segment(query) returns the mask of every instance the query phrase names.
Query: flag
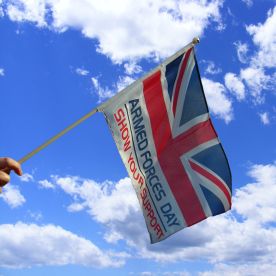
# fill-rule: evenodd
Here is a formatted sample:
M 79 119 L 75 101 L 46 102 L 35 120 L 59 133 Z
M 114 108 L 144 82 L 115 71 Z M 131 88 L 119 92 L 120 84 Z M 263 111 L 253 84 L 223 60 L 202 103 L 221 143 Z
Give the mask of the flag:
M 201 81 L 193 47 L 190 45 L 172 56 L 145 77 L 138 80 L 105 104 L 103 104 L 101 109 L 111 130 L 119 152 L 128 172 L 140 203 L 152 243 L 160 241 L 178 231 L 208 218 L 225 212 L 231 208 L 231 174 L 227 158 L 211 121 Z

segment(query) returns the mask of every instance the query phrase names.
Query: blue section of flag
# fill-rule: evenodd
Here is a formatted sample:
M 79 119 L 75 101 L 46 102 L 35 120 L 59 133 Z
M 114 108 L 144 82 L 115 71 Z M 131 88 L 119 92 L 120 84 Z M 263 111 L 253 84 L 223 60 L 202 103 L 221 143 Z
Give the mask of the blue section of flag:
M 216 174 L 221 178 L 222 178 L 229 188 L 231 191 L 231 175 L 226 157 L 221 145 L 222 144 L 217 144 L 206 149 L 197 154 L 192 157 L 194 160 L 208 168 Z
M 186 93 L 183 109 L 182 116 L 181 114 L 180 126 L 195 118 L 196 117 L 207 113 L 208 111 L 207 105 L 204 96 L 201 84 L 200 83 L 200 79 L 198 71 L 196 66 L 194 66 Z M 182 90 L 181 93 L 183 93 Z
M 206 200 L 207 200 L 209 207 L 213 215 L 217 215 L 225 212 L 224 206 L 223 205 L 219 198 L 215 195 L 208 189 L 207 189 L 202 185 L 200 185 L 201 188 Z
M 166 77 L 168 85 L 168 93 L 171 100 L 172 98 L 173 90 L 176 78 L 177 78 L 178 70 L 179 70 L 179 66 L 183 57 L 183 54 L 177 58 L 166 66 Z

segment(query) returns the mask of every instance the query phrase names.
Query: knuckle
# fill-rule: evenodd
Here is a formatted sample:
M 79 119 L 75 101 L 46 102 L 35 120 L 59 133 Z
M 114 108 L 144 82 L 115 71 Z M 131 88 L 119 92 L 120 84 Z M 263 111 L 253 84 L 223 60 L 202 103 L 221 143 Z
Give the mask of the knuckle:
M 3 160 L 3 165 L 4 163 L 6 167 L 8 167 L 11 161 L 12 160 L 8 157 L 4 157 Z
M 10 164 L 12 161 L 12 159 L 8 157 L 4 157 L 4 160 L 6 164 Z
M 0 185 L 2 185 L 2 186 L 8 183 L 9 181 L 10 183 L 10 176 L 7 174 L 3 172 L 1 172 L 0 175 Z

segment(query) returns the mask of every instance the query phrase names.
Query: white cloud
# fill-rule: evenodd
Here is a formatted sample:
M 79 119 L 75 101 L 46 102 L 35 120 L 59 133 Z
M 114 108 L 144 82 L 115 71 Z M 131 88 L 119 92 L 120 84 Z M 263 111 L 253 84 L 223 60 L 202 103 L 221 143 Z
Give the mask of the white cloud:
M 5 74 L 5 72 L 3 68 L 0 68 L 0 76 L 4 76 Z M 1 11 L 0 9 L 0 13 L 1 15 Z
M 122 179 L 117 183 L 109 181 L 102 183 L 98 183 L 92 180 L 84 179 L 77 177 L 64 177 L 66 178 L 53 177 L 53 181 L 68 194 L 74 197 L 74 204 L 72 208 L 76 211 L 79 207 L 79 203 L 98 221 L 102 223 L 107 223 L 115 218 L 119 221 L 124 221 L 127 216 L 134 210 L 139 210 L 138 201 L 134 193 L 133 193 L 129 178 Z M 106 204 L 107 200 L 109 204 Z
M 8 185 L 6 185 L 4 189 L 2 194 L 0 194 L 0 198 L 2 198 L 11 208 L 15 208 L 19 207 L 25 203 L 26 201 L 26 200 L 22 194 L 21 195 L 19 188 L 10 184 Z
M 188 272 L 184 271 L 176 271 L 172 272 L 164 272 L 160 275 L 165 276 L 190 276 L 192 275 Z
M 239 41 L 238 41 L 234 43 L 234 45 L 236 48 L 238 58 L 241 63 L 247 63 L 248 61 L 248 45 L 247 43 L 243 43 Z
M 164 262 L 195 260 L 207 261 L 215 265 L 213 271 L 206 271 L 201 275 L 222 275 L 218 273 L 223 266 L 225 270 L 233 271 L 237 267 L 237 275 L 256 275 L 270 267 L 271 271 L 275 271 L 276 267 L 275 257 L 276 253 L 276 227 L 274 223 L 276 219 L 276 163 L 265 165 L 255 165 L 251 166 L 248 173 L 253 181 L 241 188 L 237 189 L 233 197 L 233 211 L 226 214 L 210 218 L 200 223 L 179 232 L 161 243 L 150 245 L 146 228 L 134 191 L 131 187 L 129 178 L 115 183 L 106 182 L 102 184 L 97 183 L 92 180 L 86 180 L 75 177 L 67 178 L 55 177 L 56 184 L 72 197 L 73 202 L 85 203 L 86 209 L 93 218 L 107 227 L 104 236 L 108 242 L 115 243 L 119 240 L 123 240 L 136 251 L 138 257 Z
M 270 121 L 268 112 L 262 112 L 264 113 L 259 113 L 260 119 L 263 124 L 266 125 L 270 124 Z
M 39 226 L 35 224 L 27 224 L 19 222 L 14 225 L 10 224 L 4 224 L 0 225 L 0 249 L 0 267 L 13 268 L 21 268 L 45 265 L 58 266 L 71 264 L 89 266 L 100 268 L 105 267 L 120 267 L 124 262 L 122 256 L 126 255 L 119 252 L 110 254 L 101 250 L 90 241 L 84 238 L 78 236 L 58 226 L 52 225 Z
M 268 16 L 266 20 L 263 24 L 260 23 L 256 25 L 250 25 L 245 28 L 249 34 L 253 36 L 253 41 L 258 48 L 258 52 L 254 58 L 255 59 L 254 63 L 258 66 L 267 67 L 276 67 L 276 27 L 275 29 L 276 23 L 276 7 L 268 12 Z
M 243 2 L 249 7 L 251 7 L 253 4 L 253 0 L 242 0 L 242 2 Z
M 4 12 L 2 6 L 2 2 L 4 1 L 0 0 L 0 17 L 4 16 Z
M 121 91 L 129 85 L 135 81 L 135 79 L 129 76 L 119 76 L 118 81 L 112 85 L 112 88 L 105 86 L 105 87 L 100 84 L 99 80 L 100 79 L 96 77 L 92 77 L 91 79 L 93 87 L 94 92 L 95 91 L 99 98 L 99 102 L 100 102 L 113 96 L 117 93 Z
M 33 22 L 40 27 L 46 25 L 46 15 L 52 19 L 47 22 L 49 27 L 59 31 L 64 31 L 69 28 L 78 29 L 87 37 L 93 39 L 97 39 L 99 43 L 97 50 L 111 58 L 115 62 L 122 62 L 123 60 L 138 59 L 146 57 L 166 57 L 185 45 L 182 44 L 190 42 L 195 35 L 201 36 L 209 24 L 213 22 L 217 23 L 219 29 L 222 25 L 220 14 L 220 8 L 223 4 L 223 0 L 212 0 L 208 1 L 196 0 L 169 0 L 163 1 L 155 0 L 151 1 L 143 0 L 138 1 L 134 0 L 120 0 L 115 2 L 111 0 L 100 2 L 96 0 L 77 1 L 71 0 L 64 1 L 62 0 L 19 0 L 15 1 L 7 0 L 7 7 L 8 14 L 11 20 L 22 22 L 27 21 Z
M 202 78 L 202 82 L 206 96 L 209 108 L 210 108 L 211 113 L 212 113 L 216 116 L 222 119 L 227 123 L 229 123 L 233 118 L 233 113 L 231 100 L 226 96 L 226 90 L 224 86 L 220 83 L 219 82 L 215 82 L 206 78 Z
M 276 30 L 274 26 L 276 25 L 276 6 L 275 8 L 268 11 L 267 18 L 264 23 L 253 24 L 246 26 L 247 32 L 252 36 L 253 42 L 257 48 L 255 52 L 251 55 L 248 55 L 248 44 L 239 41 L 234 43 L 236 47 L 238 57 L 241 63 L 248 63 L 247 67 L 240 70 L 239 79 L 245 83 L 253 99 L 254 103 L 259 104 L 264 103 L 265 99 L 264 91 L 273 90 L 276 82 L 273 76 L 275 75 L 276 59 Z M 250 3 L 253 1 L 244 1 Z
M 108 87 L 103 87 L 99 82 L 99 78 L 95 77 L 92 77 L 91 79 L 93 87 L 94 92 L 95 91 L 99 98 L 99 102 L 103 102 L 102 101 L 111 97 L 115 95 L 117 91 L 115 89 L 111 89 Z
M 207 67 L 205 71 L 205 73 L 213 75 L 221 73 L 222 69 L 221 71 L 221 68 L 217 68 L 214 63 L 215 62 L 209 61 L 205 61 L 203 62 L 207 63 Z
M 89 73 L 89 71 L 85 69 L 81 68 L 77 68 L 75 71 L 78 75 L 83 76 L 87 76 Z
M 143 271 L 145 272 L 137 273 L 138 274 L 134 273 L 129 275 L 149 276 L 191 276 L 191 274 L 189 272 L 185 271 L 171 271 L 159 272 Z
M 137 74 L 141 72 L 142 72 L 142 67 L 137 64 L 136 62 L 132 61 L 130 62 L 128 62 L 124 64 L 125 73 L 129 75 Z
M 20 178 L 21 181 L 24 182 L 29 182 L 34 181 L 34 177 L 32 175 L 28 173 L 24 173 Z
M 152 272 L 146 271 L 143 272 L 142 271 L 140 275 L 143 276 L 154 276 L 157 274 Z
M 246 275 L 255 276 L 263 275 L 270 276 L 274 276 L 275 266 L 275 264 L 268 264 L 250 263 L 248 264 L 244 264 L 240 265 L 238 264 L 234 265 L 220 264 L 215 265 L 214 269 L 212 270 L 199 273 L 199 276 L 222 276 L 220 275 L 229 276 L 242 276 Z
M 43 216 L 41 212 L 40 211 L 36 212 L 35 212 L 28 210 L 28 212 L 27 212 L 29 216 L 32 220 L 39 221 L 43 218 Z
M 6 1 L 8 2 L 7 7 L 7 13 L 11 20 L 20 22 L 29 21 L 35 23 L 38 27 L 42 27 L 47 26 L 47 23 L 45 18 L 47 11 L 46 5 L 47 1 L 43 0 L 18 0 L 14 1 Z
M 46 180 L 41 180 L 39 181 L 38 182 L 38 183 L 41 188 L 50 189 L 55 189 L 55 187 L 50 181 Z
M 123 90 L 125 88 L 131 84 L 135 81 L 135 79 L 129 76 L 120 76 L 118 81 L 116 85 L 117 89 L 118 92 Z
M 57 185 L 73 198 L 73 202 L 68 207 L 69 212 L 76 212 L 82 210 L 86 210 L 91 215 L 93 219 L 107 226 L 104 236 L 105 240 L 111 243 L 115 243 L 125 237 L 126 241 L 134 246 L 136 244 L 134 236 L 139 235 L 138 243 L 140 239 L 149 241 L 142 215 L 137 198 L 133 189 L 129 178 L 121 179 L 117 183 L 108 181 L 101 183 L 96 183 L 94 180 L 82 179 L 78 177 L 57 177 L 56 175 L 53 179 Z
M 276 193 L 276 163 L 273 164 L 265 165 L 256 165 L 252 166 L 249 172 L 248 171 L 249 176 L 256 180 L 254 181 L 256 182 L 248 184 L 237 191 L 235 198 L 234 206 L 236 211 L 240 214 L 246 218 L 255 222 L 261 223 L 276 222 L 276 203 L 275 199 Z
M 245 97 L 245 89 L 244 85 L 237 75 L 233 73 L 227 73 L 224 78 L 226 88 L 231 92 L 232 92 L 235 97 L 240 101 L 244 99 Z
M 265 73 L 263 68 L 259 67 L 247 67 L 246 69 L 242 69 L 240 72 L 240 79 L 244 80 L 247 85 L 249 88 L 255 102 L 258 103 L 263 103 L 265 99 L 264 100 L 263 90 L 265 90 L 269 88 L 271 82 L 271 78 L 267 75 Z
M 70 212 L 78 212 L 84 209 L 85 209 L 86 205 L 85 203 L 79 204 L 81 203 L 74 203 L 70 204 L 67 208 L 67 210 Z

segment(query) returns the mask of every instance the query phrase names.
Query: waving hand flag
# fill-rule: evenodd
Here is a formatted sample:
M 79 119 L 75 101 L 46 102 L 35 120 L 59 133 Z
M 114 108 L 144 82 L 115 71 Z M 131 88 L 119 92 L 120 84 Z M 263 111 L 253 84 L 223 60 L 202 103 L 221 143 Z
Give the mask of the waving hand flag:
M 145 77 L 137 81 L 101 107 L 104 113 L 123 161 L 130 176 L 144 215 L 152 243 L 162 240 L 183 228 L 192 225 L 209 217 L 223 213 L 231 208 L 231 175 L 227 159 L 210 118 L 207 105 L 202 86 L 193 46 L 191 44 L 167 60 L 151 73 Z
M 152 243 L 160 241 L 185 227 L 190 226 L 205 219 L 225 212 L 231 208 L 231 173 L 226 156 L 212 124 L 202 86 L 193 46 L 198 42 L 196 38 L 190 44 L 168 59 L 145 77 L 138 80 L 105 103 L 94 109 L 59 133 L 22 158 L 18 162 L 24 162 L 88 118 L 100 110 L 104 113 L 123 161 L 126 167 L 131 179 L 143 212 Z

